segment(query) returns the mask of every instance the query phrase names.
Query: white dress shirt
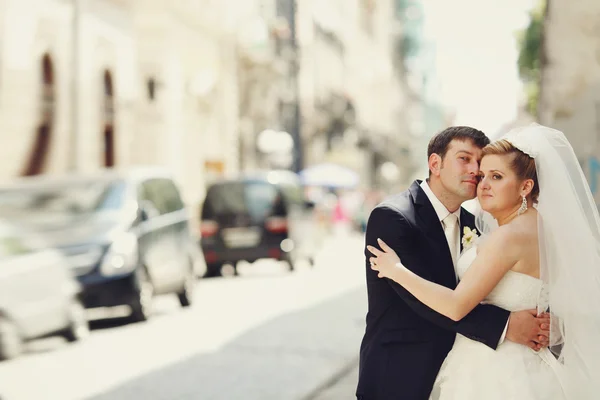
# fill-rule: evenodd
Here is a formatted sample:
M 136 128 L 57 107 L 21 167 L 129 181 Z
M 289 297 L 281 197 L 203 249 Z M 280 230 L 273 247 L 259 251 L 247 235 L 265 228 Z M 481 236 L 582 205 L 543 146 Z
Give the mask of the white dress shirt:
M 427 196 L 433 207 L 436 213 L 441 225 L 443 220 L 451 213 L 436 196 L 431 189 L 426 180 L 425 180 L 419 185 L 423 190 Z M 457 250 L 456 254 L 460 254 L 460 237 L 462 236 L 462 232 L 459 228 L 459 237 L 455 244 L 448 243 L 449 246 L 453 245 L 456 246 Z M 504 331 L 500 339 L 499 344 L 502 344 L 505 339 L 508 327 L 508 320 L 504 330 Z M 453 213 L 458 217 L 458 223 L 460 228 L 460 208 Z M 458 277 L 455 264 L 455 273 Z
M 427 196 L 433 207 L 437 215 L 439 220 L 442 225 L 442 221 L 451 213 L 441 202 L 435 195 L 431 189 L 425 179 L 420 185 L 423 190 Z M 460 254 L 460 237 L 462 236 L 462 232 L 460 230 L 460 213 L 461 215 L 460 208 L 453 213 L 457 218 L 459 229 L 459 234 L 457 238 L 455 243 L 448 243 L 449 247 L 454 245 L 455 253 L 453 254 Z M 455 275 L 458 277 L 456 270 L 456 264 L 455 267 Z

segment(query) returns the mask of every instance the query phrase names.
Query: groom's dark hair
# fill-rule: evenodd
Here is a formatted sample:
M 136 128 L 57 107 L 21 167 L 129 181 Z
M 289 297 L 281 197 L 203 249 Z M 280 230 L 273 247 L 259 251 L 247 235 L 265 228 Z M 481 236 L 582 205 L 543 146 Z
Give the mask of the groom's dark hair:
M 445 129 L 434 136 L 431 139 L 428 146 L 428 159 L 434 153 L 439 155 L 443 159 L 447 153 L 450 143 L 454 140 L 459 140 L 463 141 L 468 140 L 472 141 L 474 145 L 480 148 L 483 148 L 490 143 L 490 139 L 481 131 L 471 127 L 465 126 L 453 126 Z

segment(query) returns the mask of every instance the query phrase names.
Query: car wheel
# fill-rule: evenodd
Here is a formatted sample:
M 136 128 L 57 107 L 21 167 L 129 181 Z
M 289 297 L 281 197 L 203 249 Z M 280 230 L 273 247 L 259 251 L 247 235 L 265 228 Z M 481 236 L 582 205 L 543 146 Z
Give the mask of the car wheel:
M 233 270 L 233 275 L 235 276 L 239 276 L 239 267 L 240 263 L 239 261 L 237 262 L 232 264 Z
M 294 271 L 296 267 L 296 261 L 295 263 L 296 258 L 294 254 L 295 253 L 288 253 L 285 258 L 285 262 L 289 265 L 288 266 L 289 271 Z
M 23 340 L 17 326 L 12 321 L 7 318 L 0 316 L 0 360 L 6 360 L 15 358 L 23 352 Z
M 85 309 L 81 301 L 77 299 L 73 299 L 69 306 L 69 315 L 70 325 L 64 333 L 63 335 L 67 341 L 74 342 L 82 340 L 88 337 L 90 333 L 89 326 Z
M 148 320 L 151 314 L 154 294 L 154 287 L 145 268 L 141 267 L 136 270 L 135 277 L 135 281 L 133 298 L 130 305 L 132 311 L 131 318 L 134 322 L 142 322 Z
M 183 287 L 181 292 L 177 294 L 180 303 L 182 307 L 189 307 L 192 303 L 192 299 L 194 290 L 195 282 L 195 275 L 193 271 L 193 265 L 194 264 L 190 263 L 190 270 L 185 278 Z
M 222 270 L 223 264 L 208 264 L 206 270 L 205 277 L 217 277 L 222 276 Z

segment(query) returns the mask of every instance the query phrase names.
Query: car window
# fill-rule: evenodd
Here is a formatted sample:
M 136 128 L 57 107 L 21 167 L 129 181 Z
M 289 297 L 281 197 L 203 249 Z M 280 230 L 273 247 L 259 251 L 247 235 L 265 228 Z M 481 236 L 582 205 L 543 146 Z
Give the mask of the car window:
M 0 216 L 7 218 L 31 217 L 35 215 L 57 215 L 72 216 L 118 209 L 122 207 L 125 200 L 126 186 L 124 182 L 119 180 L 110 182 L 89 180 L 82 182 L 68 182 L 53 186 L 43 186 L 31 188 L 17 188 L 0 191 Z
M 184 206 L 180 196 L 179 191 L 173 181 L 165 179 L 160 180 L 161 194 L 163 196 L 164 208 L 167 213 L 174 212 L 181 210 Z
M 274 185 L 264 182 L 228 182 L 215 185 L 209 188 L 204 205 L 203 214 L 208 217 L 212 217 L 220 215 L 247 215 L 251 217 L 253 221 L 259 221 L 283 206 L 282 203 L 280 193 Z
M 160 178 L 161 179 L 151 179 L 144 182 L 142 184 L 140 192 L 140 199 L 150 202 L 157 210 L 160 215 L 169 213 L 181 210 L 184 206 L 178 190 L 172 180 Z
M 143 202 L 149 202 L 160 214 L 161 198 L 158 183 L 158 179 L 150 179 L 141 183 L 140 194 L 140 200 Z
M 245 186 L 245 192 L 246 206 L 252 218 L 259 220 L 264 218 L 273 213 L 282 214 L 281 208 L 283 207 L 283 202 L 280 193 L 274 185 L 260 183 L 256 184 L 252 183 Z
M 280 184 L 280 187 L 286 200 L 289 204 L 302 205 L 304 202 L 304 194 L 301 186 L 289 184 Z
M 94 210 L 118 210 L 124 206 L 127 195 L 127 184 L 121 180 L 117 180 L 108 185 L 106 189 L 101 193 L 96 202 L 94 206 Z

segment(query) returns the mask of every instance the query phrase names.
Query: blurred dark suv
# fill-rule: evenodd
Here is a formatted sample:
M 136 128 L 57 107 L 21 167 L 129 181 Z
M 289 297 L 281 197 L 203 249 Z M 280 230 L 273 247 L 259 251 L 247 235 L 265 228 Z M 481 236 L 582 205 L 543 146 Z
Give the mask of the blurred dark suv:
M 290 171 L 268 171 L 238 178 L 216 182 L 209 186 L 201 212 L 201 243 L 207 267 L 207 276 L 219 276 L 224 264 L 232 264 L 237 274 L 236 263 L 243 260 L 250 262 L 265 258 L 285 261 L 293 271 L 299 259 L 306 259 L 312 266 L 316 249 L 314 205 L 306 200 L 298 176 Z
M 82 299 L 86 308 L 130 305 L 133 320 L 146 320 L 150 314 L 152 299 L 156 294 L 176 293 L 182 306 L 190 306 L 195 278 L 192 246 L 197 246 L 190 236 L 188 215 L 175 184 L 168 174 L 161 169 L 133 169 L 122 172 L 108 171 L 92 176 L 70 176 L 59 178 L 36 177 L 23 179 L 13 185 L 0 188 L 0 216 L 33 230 L 44 237 L 49 244 L 61 250 L 67 257 L 71 270 L 83 287 Z

